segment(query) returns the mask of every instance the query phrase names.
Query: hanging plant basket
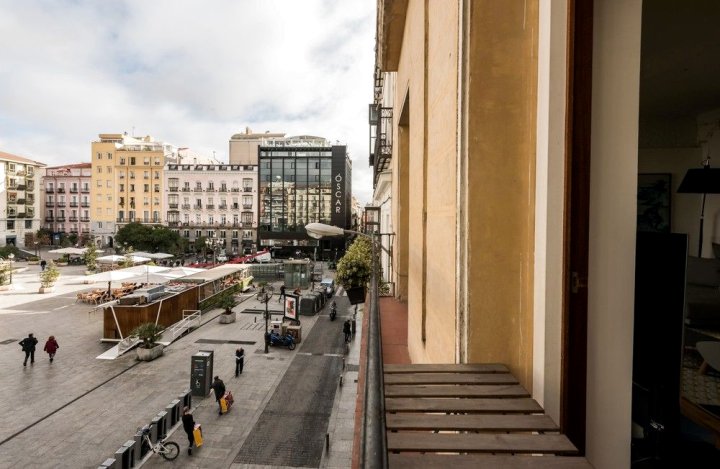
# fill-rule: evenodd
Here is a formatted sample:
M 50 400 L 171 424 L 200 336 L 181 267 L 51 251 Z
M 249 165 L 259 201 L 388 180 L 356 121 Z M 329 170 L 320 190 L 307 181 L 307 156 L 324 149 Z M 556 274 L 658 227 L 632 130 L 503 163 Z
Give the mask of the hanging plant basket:
M 361 286 L 359 287 L 355 287 L 347 288 L 346 291 L 350 304 L 359 304 L 365 302 L 366 292 L 366 286 Z

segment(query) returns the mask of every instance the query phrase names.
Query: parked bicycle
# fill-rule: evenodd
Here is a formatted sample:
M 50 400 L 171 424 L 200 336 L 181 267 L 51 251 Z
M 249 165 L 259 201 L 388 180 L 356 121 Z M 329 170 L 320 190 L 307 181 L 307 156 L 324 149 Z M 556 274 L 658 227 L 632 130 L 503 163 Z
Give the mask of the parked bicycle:
M 173 460 L 177 458 L 179 454 L 179 445 L 174 442 L 166 442 L 167 438 L 162 439 L 153 444 L 149 436 L 151 428 L 145 427 L 137 430 L 142 431 L 142 438 L 143 444 L 147 446 L 153 453 L 161 455 L 165 460 Z

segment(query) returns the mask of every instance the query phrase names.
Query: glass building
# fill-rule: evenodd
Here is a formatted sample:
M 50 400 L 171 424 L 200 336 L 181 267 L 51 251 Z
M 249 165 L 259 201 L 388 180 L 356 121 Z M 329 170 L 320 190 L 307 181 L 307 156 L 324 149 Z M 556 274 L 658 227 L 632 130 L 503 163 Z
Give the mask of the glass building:
M 327 259 L 336 255 L 334 250 L 344 248 L 344 240 L 318 240 L 308 237 L 304 228 L 307 223 L 318 222 L 350 229 L 351 165 L 345 145 L 331 145 L 325 138 L 308 136 L 266 139 L 258 148 L 259 160 L 259 182 L 258 201 L 259 213 L 258 248 L 274 247 L 277 254 L 284 256 L 307 256 Z

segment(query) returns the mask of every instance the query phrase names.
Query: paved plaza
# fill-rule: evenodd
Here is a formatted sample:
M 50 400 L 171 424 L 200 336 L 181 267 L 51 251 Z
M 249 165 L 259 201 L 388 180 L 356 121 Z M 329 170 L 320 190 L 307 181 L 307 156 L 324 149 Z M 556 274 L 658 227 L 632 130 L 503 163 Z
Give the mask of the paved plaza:
M 0 293 L 0 416 L 0 468 L 96 468 L 181 393 L 189 388 L 190 358 L 199 350 L 214 350 L 214 373 L 222 378 L 235 397 L 235 404 L 228 414 L 219 417 L 214 397 L 193 398 L 193 418 L 203 426 L 205 444 L 191 456 L 186 454 L 187 440 L 181 427 L 170 429 L 170 440 L 180 443 L 181 455 L 171 463 L 153 455 L 134 467 L 248 468 L 271 467 L 350 467 L 360 340 L 353 340 L 346 356 L 341 333 L 343 320 L 353 314 L 343 292 L 337 296 L 339 319 L 331 323 L 325 309 L 315 316 L 301 316 L 303 340 L 294 351 L 273 347 L 264 355 L 262 314 L 241 311 L 265 309 L 251 294 L 237 307 L 237 322 L 221 325 L 217 319 L 220 309 L 204 313 L 200 327 L 166 347 L 163 357 L 151 362 L 138 362 L 133 351 L 112 361 L 95 358 L 113 345 L 101 342 L 102 312 L 91 305 L 75 302 L 77 292 L 98 286 L 84 284 L 84 267 L 63 267 L 54 293 L 39 295 L 39 266 L 28 266 L 26 271 L 13 275 L 13 290 Z M 23 355 L 18 342 L 32 331 L 39 341 L 34 364 L 23 367 Z M 234 378 L 234 350 L 241 345 L 246 350 L 245 370 L 239 378 Z M 48 336 L 54 335 L 61 346 L 52 365 L 42 348 Z M 325 434 L 330 433 L 330 451 L 325 450 Z M 274 297 L 268 306 L 279 311 L 279 305 Z M 361 324 L 362 310 L 360 306 L 357 325 Z M 342 374 L 344 386 L 338 386 Z

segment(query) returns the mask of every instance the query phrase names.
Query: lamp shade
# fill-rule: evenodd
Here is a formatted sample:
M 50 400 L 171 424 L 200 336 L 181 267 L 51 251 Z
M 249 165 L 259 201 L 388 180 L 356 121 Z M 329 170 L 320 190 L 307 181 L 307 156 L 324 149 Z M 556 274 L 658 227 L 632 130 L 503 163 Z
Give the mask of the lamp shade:
M 346 231 L 339 227 L 325 224 L 321 223 L 308 223 L 305 227 L 307 234 L 311 237 L 318 239 L 328 236 L 330 237 L 335 236 L 342 236 L 344 233 Z
M 702 167 L 704 168 L 696 168 L 688 170 L 678 189 L 677 193 L 715 194 L 720 193 L 720 168 Z

